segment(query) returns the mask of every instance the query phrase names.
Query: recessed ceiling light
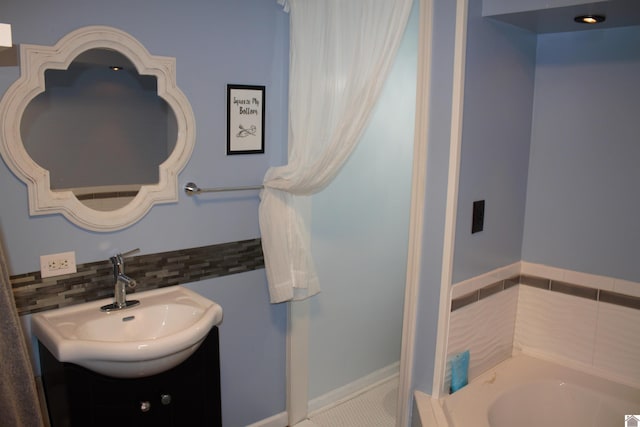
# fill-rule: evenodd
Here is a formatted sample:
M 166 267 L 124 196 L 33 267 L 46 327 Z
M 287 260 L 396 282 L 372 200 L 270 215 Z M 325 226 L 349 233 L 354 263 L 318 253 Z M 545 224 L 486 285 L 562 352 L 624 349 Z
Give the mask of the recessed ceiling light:
M 113 65 L 109 67 L 110 69 L 114 71 L 118 71 L 122 70 L 123 67 L 115 65 Z
M 579 16 L 576 16 L 574 19 L 575 22 L 587 24 L 595 24 L 600 23 L 605 21 L 606 17 L 603 15 L 583 15 Z

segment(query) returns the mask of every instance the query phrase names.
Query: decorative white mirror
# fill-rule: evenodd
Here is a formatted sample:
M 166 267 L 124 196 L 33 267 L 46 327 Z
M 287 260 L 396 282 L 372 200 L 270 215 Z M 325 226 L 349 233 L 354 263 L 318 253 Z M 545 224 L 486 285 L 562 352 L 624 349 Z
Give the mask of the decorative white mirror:
M 103 26 L 90 26 L 71 32 L 53 46 L 20 45 L 21 76 L 7 91 L 0 102 L 0 154 L 14 174 L 28 185 L 29 214 L 36 215 L 59 213 L 80 227 L 94 231 L 111 231 L 125 228 L 142 218 L 155 203 L 175 202 L 179 199 L 177 176 L 189 159 L 195 143 L 195 120 L 189 102 L 176 85 L 175 59 L 151 55 L 136 39 L 121 30 Z

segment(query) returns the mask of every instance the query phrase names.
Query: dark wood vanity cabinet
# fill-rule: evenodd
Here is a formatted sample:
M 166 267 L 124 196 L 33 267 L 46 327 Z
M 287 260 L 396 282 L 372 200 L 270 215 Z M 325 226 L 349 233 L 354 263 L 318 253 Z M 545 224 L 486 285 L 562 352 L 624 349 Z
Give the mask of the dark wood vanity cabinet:
M 148 427 L 178 427 L 221 426 L 220 374 L 218 328 L 214 327 L 196 352 L 180 365 L 168 371 L 149 377 L 133 379 L 119 379 L 101 375 L 74 364 L 59 362 L 43 345 L 39 344 L 43 383 L 52 427 Z

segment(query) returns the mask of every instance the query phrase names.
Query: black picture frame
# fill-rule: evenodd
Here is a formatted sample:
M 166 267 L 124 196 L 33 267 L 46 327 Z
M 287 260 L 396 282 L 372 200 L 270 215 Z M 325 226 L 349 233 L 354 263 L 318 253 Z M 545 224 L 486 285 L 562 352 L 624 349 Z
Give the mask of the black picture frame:
M 227 155 L 246 154 L 256 154 L 265 152 L 264 134 L 265 114 L 265 86 L 251 85 L 227 84 Z

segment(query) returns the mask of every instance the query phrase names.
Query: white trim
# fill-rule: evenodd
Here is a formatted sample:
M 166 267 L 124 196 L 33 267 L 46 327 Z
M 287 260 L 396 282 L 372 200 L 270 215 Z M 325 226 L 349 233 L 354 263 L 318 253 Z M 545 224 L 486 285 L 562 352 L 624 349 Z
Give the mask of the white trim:
M 400 363 L 396 362 L 365 376 L 316 398 L 309 402 L 309 418 L 313 418 L 317 414 L 332 408 L 356 397 L 394 378 L 398 377 Z
M 292 426 L 307 418 L 308 414 L 309 363 L 309 348 L 310 304 L 308 300 L 288 302 L 288 331 L 286 339 L 286 382 L 287 386 L 286 395 L 286 406 L 288 413 L 288 425 Z
M 144 46 L 132 36 L 120 30 L 104 26 L 87 26 L 71 32 L 58 41 L 54 46 L 20 45 L 20 58 L 21 76 L 8 89 L 0 102 L 0 153 L 13 173 L 27 185 L 30 215 L 46 215 L 58 212 L 73 223 L 85 229 L 102 232 L 117 230 L 128 227 L 143 217 L 154 204 L 178 201 L 178 187 L 177 176 L 189 160 L 195 143 L 195 121 L 192 109 L 186 97 L 176 85 L 175 58 L 150 55 Z M 50 187 L 50 173 L 33 160 L 25 149 L 20 132 L 20 125 L 23 114 L 31 101 L 45 89 L 44 71 L 48 69 L 65 70 L 78 55 L 88 50 L 98 48 L 116 50 L 128 58 L 142 75 L 156 76 L 158 96 L 164 99 L 174 112 L 177 126 L 177 140 L 173 152 L 159 167 L 159 183 L 152 185 L 143 185 L 132 201 L 125 206 L 111 211 L 99 211 L 90 208 L 78 200 L 71 191 L 52 191 Z
M 620 279 L 614 279 L 614 287 L 613 291 L 615 292 L 633 296 L 640 297 L 640 283 L 636 282 L 628 281 Z
M 248 426 L 247 427 L 287 427 L 287 412 L 282 412 L 280 413 L 265 419 L 259 421 Z
M 536 264 L 524 261 L 521 261 L 521 274 L 531 275 L 543 277 L 554 280 L 560 280 L 560 281 L 564 279 L 564 271 L 559 268 L 545 265 L 541 264 Z
M 431 396 L 416 390 L 414 394 L 416 413 L 416 418 L 413 422 L 412 426 L 427 427 L 448 427 L 449 425 L 442 404 L 441 400 L 432 398 Z
M 537 276 L 553 280 L 562 281 L 586 287 L 610 291 L 632 296 L 640 297 L 640 282 L 635 282 L 608 276 L 587 273 L 541 264 L 522 261 L 521 266 L 520 274 Z
M 429 74 L 432 59 L 431 48 L 432 34 L 433 0 L 420 0 L 419 11 L 419 34 L 415 131 L 414 136 L 413 162 L 408 251 L 406 282 L 405 289 L 400 368 L 396 417 L 396 427 L 404 427 L 408 425 L 412 408 L 412 384 L 418 304 L 418 295 L 420 280 L 426 187 L 426 170 L 428 150 L 429 106 L 431 88 Z
M 512 264 L 502 267 L 496 269 L 475 277 L 456 283 L 452 285 L 451 298 L 454 299 L 472 292 L 491 284 L 507 279 L 511 277 L 520 275 L 521 271 L 521 262 L 519 261 Z
M 455 41 L 453 75 L 452 114 L 448 180 L 442 267 L 438 326 L 432 392 L 433 398 L 439 398 L 442 393 L 446 371 L 446 354 L 449 320 L 449 310 L 451 298 L 450 291 L 452 279 L 455 237 L 455 230 L 457 215 L 457 204 L 459 185 L 460 156 L 462 137 L 466 43 L 467 16 L 468 4 L 467 0 L 457 0 L 456 7 Z
M 594 289 L 611 291 L 630 296 L 640 297 L 640 282 L 627 281 L 613 277 L 580 272 L 573 270 L 550 266 L 543 264 L 536 264 L 525 261 L 519 261 L 512 264 L 498 268 L 463 281 L 453 284 L 451 293 L 452 299 L 462 296 L 504 279 L 519 275 L 526 275 L 537 276 L 546 279 L 555 280 Z

